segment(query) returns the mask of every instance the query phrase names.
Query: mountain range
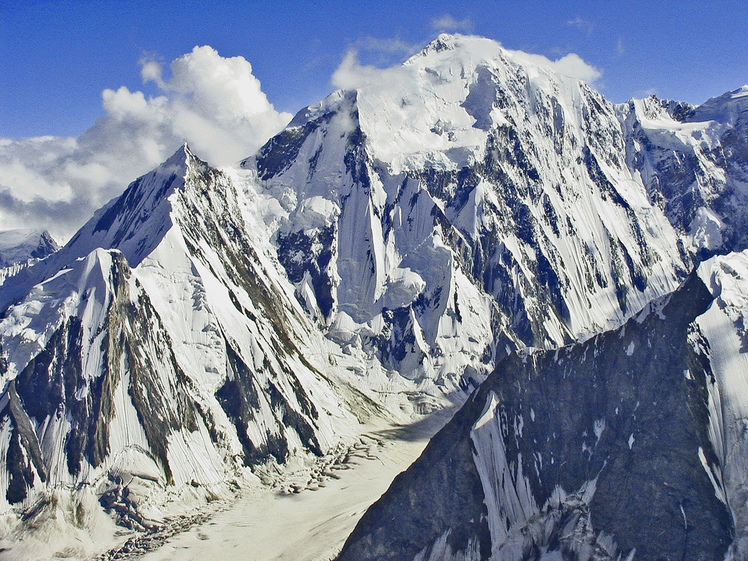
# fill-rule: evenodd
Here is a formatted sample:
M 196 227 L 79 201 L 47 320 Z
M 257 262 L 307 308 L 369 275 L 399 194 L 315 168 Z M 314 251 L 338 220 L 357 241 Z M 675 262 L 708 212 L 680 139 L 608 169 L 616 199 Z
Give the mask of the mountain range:
M 234 168 L 214 169 L 185 146 L 94 215 L 63 248 L 0 237 L 3 282 L 0 286 L 0 512 L 7 537 L 68 533 L 95 548 L 94 533 L 153 529 L 170 513 L 233 494 L 252 481 L 281 485 L 288 465 L 313 465 L 378 423 L 405 422 L 446 407 L 463 405 L 416 462 L 364 516 L 340 553 L 340 559 L 474 560 L 483 559 L 747 559 L 745 351 L 748 261 L 748 85 L 697 106 L 652 97 L 617 105 L 547 61 L 475 36 L 442 35 L 382 80 L 340 92 L 300 111 L 285 129 Z

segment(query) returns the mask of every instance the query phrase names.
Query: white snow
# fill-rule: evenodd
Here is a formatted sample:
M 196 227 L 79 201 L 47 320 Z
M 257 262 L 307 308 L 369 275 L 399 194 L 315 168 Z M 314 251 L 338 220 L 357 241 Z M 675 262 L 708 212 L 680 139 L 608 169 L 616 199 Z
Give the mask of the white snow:
M 498 410 L 499 402 L 495 393 L 490 391 L 483 413 L 474 424 L 470 434 L 474 447 L 474 460 L 483 488 L 487 513 L 487 520 L 494 550 L 504 544 L 510 528 L 522 525 L 540 510 L 532 495 L 529 481 L 522 471 L 521 457 L 515 465 L 507 460 L 503 434 L 504 428 Z
M 696 319 L 700 330 L 709 342 L 708 355 L 711 367 L 716 379 L 716 383 L 709 383 L 710 439 L 719 459 L 721 469 L 708 464 L 704 453 L 700 449 L 699 457 L 715 488 L 715 494 L 728 505 L 733 516 L 736 532 L 734 544 L 737 559 L 748 555 L 748 440 L 745 435 L 748 424 L 748 356 L 746 352 L 748 309 L 748 251 L 713 258 L 699 266 L 698 274 L 716 298 L 707 312 Z
M 700 249 L 704 249 L 715 250 L 720 248 L 723 242 L 722 231 L 724 225 L 722 221 L 714 212 L 706 208 L 702 207 L 697 210 L 696 215 L 692 221 L 690 227 L 689 235 L 691 238 L 693 247 Z
M 41 245 L 47 246 L 51 249 L 57 249 L 57 244 L 46 231 L 31 228 L 0 231 L 0 267 L 7 267 L 25 262 L 32 259 L 32 253 Z
M 703 176 L 693 187 L 709 203 L 725 185 L 726 175 L 709 153 L 746 107 L 748 86 L 704 104 L 689 123 L 676 121 L 653 99 L 615 107 L 579 79 L 593 80 L 596 72 L 572 57 L 555 61 L 509 50 L 484 38 L 445 35 L 399 68 L 376 72 L 303 112 L 289 125 L 289 135 L 301 135 L 296 158 L 272 179 L 260 180 L 256 156 L 245 161 L 244 170 L 204 171 L 186 146 L 98 212 L 66 247 L 43 263 L 1 272 L 0 308 L 15 302 L 0 324 L 8 370 L 0 380 L 3 388 L 36 356 L 66 319 L 83 321 L 83 378 L 90 384 L 104 369 L 104 328 L 115 291 L 113 263 L 130 268 L 124 304 L 148 299 L 160 339 L 145 346 L 161 388 L 171 396 L 182 390 L 214 421 L 218 444 L 200 419 L 195 430 L 169 431 L 166 452 L 177 488 L 167 490 L 128 390 L 132 381 L 125 363 L 113 394 L 110 452 L 99 467 L 84 464 L 78 477 L 68 474 L 63 451 L 71 420 L 51 417 L 36 427 L 45 458 L 50 458 L 50 492 L 61 498 L 48 538 L 62 535 L 78 500 L 89 521 L 43 555 L 83 556 L 92 550 L 91 532 L 101 531 L 100 544 L 111 540 L 114 529 L 95 501 L 113 469 L 127 479 L 147 515 L 159 520 L 175 509 L 201 506 L 210 494 L 226 498 L 228 482 L 257 482 L 239 463 L 242 446 L 233 424 L 214 395 L 223 384 L 239 375 L 230 365 L 229 348 L 250 368 L 258 402 L 245 431 L 256 445 L 280 437 L 292 453 L 291 464 L 307 462 L 299 434 L 283 422 L 285 412 L 303 413 L 301 391 L 320 415 L 309 423 L 324 453 L 357 438 L 366 423 L 383 418 L 404 420 L 446 405 L 466 378 L 479 383 L 503 352 L 525 345 L 513 332 L 512 306 L 521 302 L 534 323 L 539 346 L 552 347 L 622 324 L 631 312 L 675 288 L 686 265 L 677 249 L 680 240 L 690 252 L 720 249 L 726 221 L 708 207 L 698 209 L 686 232 L 677 233 L 646 192 L 654 172 L 650 162 L 638 171 L 624 158 L 633 125 L 661 149 L 695 156 Z M 291 497 L 258 486 L 211 522 L 178 536 L 148 559 L 203 559 L 215 556 L 217 546 L 230 560 L 251 554 L 263 559 L 332 557 L 357 518 L 424 444 L 377 433 L 359 447 L 376 457 Z M 709 387 L 710 435 L 722 469 L 700 458 L 716 489 L 734 511 L 737 550 L 748 553 L 748 441 L 744 436 L 748 420 L 748 254 L 713 258 L 699 273 L 719 300 L 698 322 L 708 342 L 716 382 Z M 503 435 L 523 433 L 523 415 L 502 426 L 494 393 L 471 433 L 494 545 L 513 527 L 538 512 L 521 465 L 508 465 Z M 324 318 L 309 271 L 294 287 L 279 262 L 275 240 L 287 233 L 315 235 L 328 228 L 334 233 L 327 270 L 333 302 L 330 317 Z M 489 147 L 503 179 L 495 184 L 481 174 L 457 206 L 458 170 L 486 162 Z M 257 291 L 237 280 L 226 247 L 243 256 Z M 552 284 L 566 309 L 556 311 L 537 292 L 540 283 Z M 279 485 L 289 475 L 271 464 L 257 471 Z M 13 514 L 3 496 L 0 510 L 11 517 L 0 520 L 0 535 L 11 535 Z M 378 354 L 388 338 L 402 346 L 403 359 Z M 0 237 L 0 251 L 18 241 L 20 234 Z M 607 425 L 601 418 L 592 427 L 598 441 Z M 0 441 L 6 451 L 10 426 L 1 426 Z M 359 131 L 366 140 L 352 147 L 346 143 Z M 173 367 L 189 381 L 177 389 Z M 595 488 L 592 480 L 580 496 L 588 501 Z M 384 316 L 405 310 L 398 325 Z M 283 397 L 280 405 L 269 398 L 270 388 Z M 0 469 L 0 489 L 7 487 L 7 472 Z M 485 271 L 473 270 L 478 257 L 485 260 Z M 646 287 L 637 288 L 636 274 L 646 277 Z M 323 122 L 308 132 L 304 127 L 316 118 Z M 84 399 L 91 389 L 84 383 L 77 396 Z M 435 186 L 423 178 L 442 173 Z M 27 505 L 42 495 L 39 483 Z M 633 340 L 624 350 L 629 357 L 636 351 Z M 237 231 L 221 230 L 229 222 Z

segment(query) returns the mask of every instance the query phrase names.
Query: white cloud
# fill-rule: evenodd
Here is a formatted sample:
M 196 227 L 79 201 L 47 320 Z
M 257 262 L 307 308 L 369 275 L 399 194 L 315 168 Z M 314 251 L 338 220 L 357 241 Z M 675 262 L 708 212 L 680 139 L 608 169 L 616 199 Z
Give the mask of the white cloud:
M 474 25 L 473 21 L 468 18 L 462 20 L 458 20 L 448 13 L 437 18 L 434 18 L 431 22 L 432 29 L 438 32 L 463 32 L 468 33 L 472 32 Z
M 570 53 L 559 59 L 553 61 L 542 55 L 531 54 L 520 51 L 508 51 L 513 59 L 521 64 L 528 63 L 547 68 L 554 72 L 590 83 L 593 83 L 601 77 L 602 73 L 597 69 L 583 60 L 580 56 L 574 53 Z
M 584 19 L 578 16 L 573 19 L 566 22 L 566 24 L 572 26 L 577 27 L 590 34 L 594 31 L 594 23 Z
M 392 54 L 413 54 L 419 50 L 419 46 L 407 43 L 398 38 L 390 39 L 383 39 L 371 37 L 364 37 L 359 39 L 354 43 L 355 47 L 361 50 L 377 51 Z
M 65 240 L 100 207 L 111 198 L 120 194 L 127 184 L 163 161 L 186 140 L 196 154 L 214 165 L 229 165 L 250 154 L 287 123 L 291 115 L 277 112 L 268 101 L 252 71 L 251 64 L 242 57 L 222 58 L 212 47 L 202 46 L 171 63 L 171 77 L 165 80 L 162 66 L 151 57 L 141 61 L 141 72 L 144 82 L 154 82 L 160 94 L 151 98 L 123 87 L 102 92 L 102 104 L 106 114 L 78 138 L 43 137 L 26 139 L 0 139 L 0 229 L 28 226 L 45 227 L 60 239 Z
M 602 76 L 601 72 L 586 62 L 578 55 L 574 53 L 570 53 L 552 63 L 556 70 L 560 73 L 564 75 L 582 80 L 586 82 L 592 83 Z
M 625 54 L 625 46 L 622 37 L 619 37 L 617 43 L 616 47 L 616 51 L 618 55 L 621 55 Z
M 360 64 L 356 50 L 350 50 L 332 76 L 331 82 L 337 88 L 349 90 L 363 88 L 369 86 L 391 85 L 411 80 L 412 76 L 409 68 L 399 65 L 387 68 L 380 68 L 373 66 Z
M 154 56 L 151 55 L 143 57 L 140 61 L 141 69 L 141 75 L 144 84 L 151 81 L 155 82 L 162 89 L 168 88 L 162 78 L 162 67 L 161 63 L 157 62 Z

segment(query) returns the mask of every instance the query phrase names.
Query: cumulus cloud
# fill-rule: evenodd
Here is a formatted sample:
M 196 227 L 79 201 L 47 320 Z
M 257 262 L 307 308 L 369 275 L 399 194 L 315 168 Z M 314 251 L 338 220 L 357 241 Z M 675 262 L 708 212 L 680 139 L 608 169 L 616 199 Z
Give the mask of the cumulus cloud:
M 441 32 L 462 32 L 469 33 L 473 31 L 474 25 L 473 21 L 468 18 L 458 20 L 449 14 L 445 14 L 436 18 L 431 21 L 431 26 L 434 31 Z
M 152 82 L 158 89 L 158 95 L 150 97 L 123 86 L 115 90 L 107 89 L 102 94 L 102 104 L 106 114 L 78 138 L 43 137 L 26 139 L 0 139 L 0 229 L 28 226 L 45 227 L 61 240 L 66 239 L 91 216 L 94 210 L 121 193 L 128 183 L 162 162 L 186 140 L 197 155 L 217 166 L 229 165 L 252 153 L 290 120 L 292 115 L 276 112 L 263 92 L 249 62 L 242 57 L 223 58 L 210 46 L 196 48 L 171 63 L 169 77 L 165 79 L 162 65 L 151 56 L 141 60 L 141 75 L 145 83 Z
M 591 65 L 586 62 L 578 55 L 574 53 L 570 53 L 552 63 L 553 67 L 560 73 L 564 75 L 591 83 L 597 80 L 602 76 L 601 72 Z

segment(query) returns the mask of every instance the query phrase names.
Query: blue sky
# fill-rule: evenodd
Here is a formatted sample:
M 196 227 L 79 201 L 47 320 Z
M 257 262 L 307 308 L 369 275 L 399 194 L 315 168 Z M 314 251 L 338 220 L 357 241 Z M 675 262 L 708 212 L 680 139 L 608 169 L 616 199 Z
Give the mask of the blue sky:
M 252 153 L 289 122 L 293 112 L 322 99 L 339 85 L 367 70 L 358 63 L 383 67 L 398 64 L 443 32 L 483 35 L 500 42 L 507 48 L 543 55 L 555 61 L 573 52 L 582 57 L 583 76 L 598 76 L 592 85 L 614 102 L 650 95 L 699 103 L 748 83 L 748 3 L 743 0 L 659 2 L 652 0 L 614 3 L 541 1 L 511 2 L 502 0 L 406 2 L 391 0 L 339 2 L 148 0 L 0 0 L 0 230 L 27 227 L 44 228 L 64 242 L 101 206 L 124 190 L 128 183 L 167 159 L 184 141 L 213 166 L 230 166 Z
M 156 95 L 155 84 L 143 84 L 139 62 L 145 56 L 167 64 L 197 45 L 212 45 L 222 57 L 244 56 L 250 63 L 266 94 L 277 110 L 293 112 L 324 97 L 334 89 L 329 79 L 349 49 L 357 47 L 361 61 L 383 65 L 396 63 L 443 31 L 472 33 L 496 39 L 507 47 L 558 58 L 572 51 L 603 73 L 595 86 L 614 102 L 652 94 L 697 103 L 748 83 L 748 3 L 743 1 L 691 2 L 557 2 L 551 1 L 401 2 L 382 0 L 376 2 L 192 1 L 132 1 L 59 0 L 52 2 L 3 0 L 0 10 L 0 137 L 13 138 L 43 135 L 78 136 L 103 114 L 101 91 L 122 86 Z

